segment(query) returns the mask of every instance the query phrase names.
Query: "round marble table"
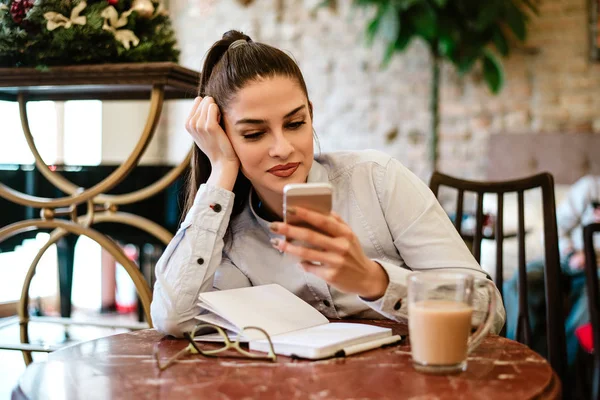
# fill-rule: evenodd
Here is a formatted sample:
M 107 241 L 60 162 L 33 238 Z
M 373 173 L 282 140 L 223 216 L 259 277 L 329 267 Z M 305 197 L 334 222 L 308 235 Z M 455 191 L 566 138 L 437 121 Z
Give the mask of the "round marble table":
M 152 356 L 153 345 L 158 342 L 162 360 L 186 346 L 185 341 L 164 337 L 153 329 L 111 336 L 68 347 L 50 354 L 47 362 L 29 365 L 13 393 L 13 399 L 193 399 L 197 398 L 216 399 L 466 399 L 549 399 L 560 398 L 561 386 L 559 380 L 546 360 L 522 344 L 497 336 L 489 336 L 469 358 L 467 371 L 457 375 L 437 376 L 421 374 L 412 369 L 409 343 L 370 351 L 349 357 L 317 361 L 301 361 L 279 356 L 276 363 L 241 360 L 205 358 L 197 355 L 186 357 L 163 372 L 159 371 Z M 406 326 L 388 321 L 377 321 L 378 325 L 392 327 L 396 333 L 406 334 Z

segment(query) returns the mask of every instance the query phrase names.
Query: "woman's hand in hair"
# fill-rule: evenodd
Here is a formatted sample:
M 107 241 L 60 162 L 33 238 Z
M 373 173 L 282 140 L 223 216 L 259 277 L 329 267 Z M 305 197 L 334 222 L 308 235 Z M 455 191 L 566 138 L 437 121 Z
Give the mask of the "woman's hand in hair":
M 273 246 L 279 250 L 296 256 L 303 260 L 302 266 L 306 271 L 316 275 L 343 292 L 354 293 L 366 299 L 374 300 L 383 296 L 389 283 L 389 278 L 382 266 L 365 255 L 359 240 L 350 227 L 336 214 L 325 215 L 296 206 L 292 211 L 299 218 L 316 228 L 315 230 L 279 222 L 271 224 L 271 230 L 286 237 L 286 241 L 274 239 Z M 294 239 L 301 242 L 309 243 L 313 248 L 301 246 L 298 242 L 290 243 Z
M 221 118 L 221 113 L 219 108 L 212 97 L 206 97 L 197 97 L 194 101 L 192 109 L 186 121 L 186 129 L 190 134 L 198 147 L 208 158 L 211 164 L 212 171 L 208 183 L 217 185 L 232 191 L 239 169 L 240 163 L 229 139 L 220 124 Z

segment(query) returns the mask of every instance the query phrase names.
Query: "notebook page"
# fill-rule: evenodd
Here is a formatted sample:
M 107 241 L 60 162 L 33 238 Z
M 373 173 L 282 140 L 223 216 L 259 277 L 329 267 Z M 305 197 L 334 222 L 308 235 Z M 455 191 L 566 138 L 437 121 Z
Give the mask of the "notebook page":
M 268 332 L 271 337 L 279 334 L 298 330 L 328 323 L 327 318 L 307 303 L 286 289 L 277 284 L 266 285 L 219 291 L 200 293 L 200 300 L 206 303 L 221 316 L 240 328 L 247 326 L 257 326 Z M 247 336 L 251 339 L 262 338 L 262 335 L 249 331 Z
M 219 326 L 229 331 L 237 333 L 241 330 L 237 328 L 237 327 L 225 319 L 215 314 L 209 313 L 205 314 L 200 314 L 194 318 L 198 320 L 207 323 Z
M 241 330 L 232 323 L 221 316 L 208 304 L 199 299 L 198 305 L 204 310 L 209 312 L 204 312 L 195 318 L 201 321 L 214 324 L 222 327 L 233 332 L 237 332 Z M 205 318 L 204 316 L 209 316 Z
M 209 311 L 216 314 L 217 313 L 216 310 L 213 309 L 207 304 L 200 299 L 199 298 L 199 302 L 196 304 L 205 310 Z

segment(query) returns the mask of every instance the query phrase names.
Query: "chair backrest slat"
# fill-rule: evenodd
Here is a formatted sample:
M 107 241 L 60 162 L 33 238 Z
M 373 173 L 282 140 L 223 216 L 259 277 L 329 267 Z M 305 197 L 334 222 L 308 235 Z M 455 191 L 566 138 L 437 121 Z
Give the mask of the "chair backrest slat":
M 479 264 L 481 260 L 481 245 L 483 230 L 483 193 L 477 193 L 476 219 L 476 225 L 474 233 L 473 254 Z
M 458 179 L 435 171 L 430 179 L 430 188 L 437 197 L 440 186 L 446 186 L 458 190 L 458 204 L 461 208 L 456 210 L 456 220 L 454 225 L 466 241 L 468 236 L 462 232 L 460 223 L 463 213 L 462 206 L 465 191 L 477 193 L 476 229 L 472 238 L 473 242 L 472 252 L 479 263 L 481 252 L 481 242 L 484 237 L 482 225 L 483 221 L 482 203 L 484 194 L 489 193 L 498 195 L 498 207 L 495 232 L 491 239 L 497 240 L 495 282 L 501 291 L 503 284 L 503 241 L 506 236 L 503 223 L 503 196 L 507 193 L 517 193 L 518 201 L 518 221 L 517 234 L 519 254 L 518 263 L 519 299 L 517 326 L 517 340 L 530 344 L 532 337 L 527 301 L 527 279 L 525 245 L 525 230 L 524 191 L 541 187 L 544 219 L 545 267 L 544 265 L 547 332 L 548 356 L 549 362 L 564 384 L 568 382 L 567 377 L 566 344 L 562 306 L 561 273 L 559 260 L 555 202 L 554 195 L 554 182 L 551 174 L 543 173 L 515 180 L 487 182 Z
M 563 306 L 562 276 L 559 259 L 558 238 L 554 182 L 551 173 L 539 174 L 539 184 L 542 190 L 542 197 L 544 221 L 545 269 L 545 288 L 546 314 L 548 337 L 548 347 L 549 359 L 553 367 L 562 379 L 564 386 L 568 383 L 567 378 L 566 345 Z M 562 358 L 564 361 L 561 366 L 555 366 L 552 360 L 557 360 Z
M 457 206 L 455 216 L 455 226 L 458 232 L 461 232 L 462 228 L 463 209 L 464 193 L 463 191 L 459 190 L 458 193 L 457 202 Z
M 501 294 L 503 301 L 504 299 L 503 286 L 503 239 L 504 241 L 503 218 L 504 212 L 503 205 L 504 193 L 497 193 L 497 211 L 495 228 L 496 246 L 496 260 L 495 283 L 499 290 Z
M 525 247 L 524 210 L 524 191 L 520 190 L 517 193 L 517 200 L 518 226 L 517 230 L 518 250 L 518 282 L 519 300 L 518 305 L 517 334 L 517 340 L 531 347 L 531 334 L 529 313 L 528 309 L 527 282 L 526 260 Z

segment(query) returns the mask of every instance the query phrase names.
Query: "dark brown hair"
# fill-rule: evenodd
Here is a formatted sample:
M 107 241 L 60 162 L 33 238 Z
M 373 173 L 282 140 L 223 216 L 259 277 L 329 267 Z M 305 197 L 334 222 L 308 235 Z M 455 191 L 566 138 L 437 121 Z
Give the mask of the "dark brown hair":
M 220 41 L 215 42 L 206 55 L 200 79 L 199 96 L 211 96 L 222 111 L 225 110 L 237 92 L 250 82 L 277 76 L 289 77 L 297 81 L 308 100 L 308 94 L 302 74 L 298 66 L 293 59 L 281 50 L 265 44 L 252 41 L 250 37 L 238 31 L 232 30 L 225 33 Z M 200 185 L 207 181 L 211 172 L 211 167 L 209 159 L 198 147 L 194 146 L 191 164 L 191 170 L 187 184 L 187 190 L 185 206 L 183 215 L 187 214 L 193 202 Z M 248 199 L 252 183 L 239 171 L 233 190 L 235 196 L 232 217 L 241 213 Z M 230 45 L 237 40 L 244 40 L 248 43 L 234 46 L 230 49 Z M 222 117 L 221 126 L 224 126 Z

